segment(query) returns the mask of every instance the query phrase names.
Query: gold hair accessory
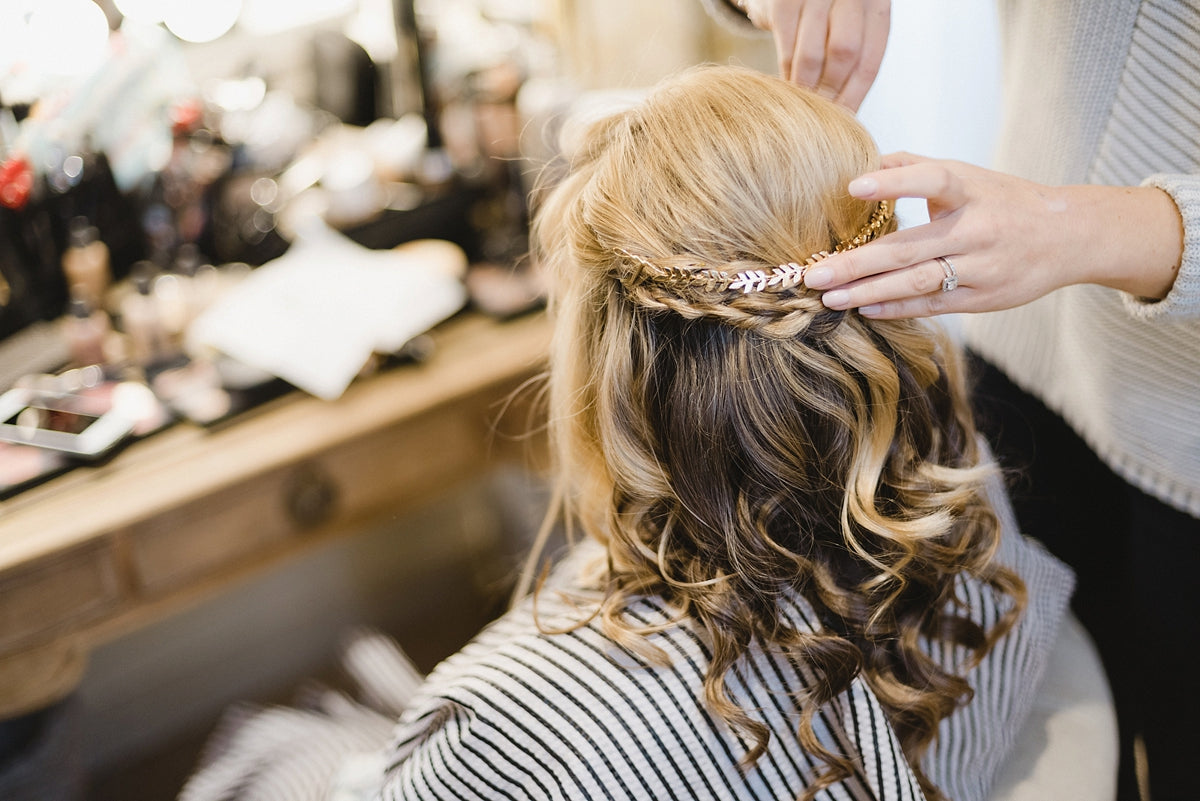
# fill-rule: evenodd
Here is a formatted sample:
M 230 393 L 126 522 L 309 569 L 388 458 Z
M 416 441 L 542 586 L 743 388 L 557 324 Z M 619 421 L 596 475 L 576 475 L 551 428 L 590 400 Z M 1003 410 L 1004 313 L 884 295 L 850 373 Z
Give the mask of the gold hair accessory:
M 770 270 L 747 270 L 732 275 L 700 264 L 691 264 L 663 266 L 617 247 L 613 251 L 638 265 L 638 270 L 629 280 L 634 284 L 646 281 L 671 285 L 692 285 L 711 291 L 741 290 L 744 294 L 772 289 L 781 290 L 799 285 L 809 267 L 833 254 L 851 250 L 875 239 L 893 217 L 892 203 L 882 200 L 867 223 L 851 240 L 837 244 L 832 250 L 819 251 L 807 257 L 803 263 L 791 262 L 774 267 Z

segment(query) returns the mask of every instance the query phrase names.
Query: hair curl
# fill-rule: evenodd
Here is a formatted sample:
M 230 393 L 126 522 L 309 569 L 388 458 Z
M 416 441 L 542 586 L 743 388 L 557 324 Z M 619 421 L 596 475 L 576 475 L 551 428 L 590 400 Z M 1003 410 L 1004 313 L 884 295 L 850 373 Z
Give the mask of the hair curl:
M 608 560 L 600 619 L 611 637 L 636 649 L 645 633 L 622 615 L 631 597 L 658 593 L 704 629 L 714 653 L 704 681 L 707 704 L 755 742 L 743 764 L 753 764 L 767 746 L 767 728 L 731 701 L 725 687 L 726 673 L 752 646 L 786 650 L 826 679 L 801 700 L 800 742 L 827 765 L 804 799 L 851 774 L 849 759 L 821 747 L 813 731 L 813 714 L 861 674 L 885 707 L 911 766 L 931 798 L 943 798 L 919 766 L 940 721 L 972 696 L 965 676 L 945 671 L 920 647 L 922 637 L 966 648 L 978 660 L 1013 623 L 1025 600 L 1020 579 L 992 563 L 1000 526 L 982 488 L 992 468 L 981 462 L 956 350 L 945 337 L 920 321 L 878 321 L 828 309 L 803 284 L 772 293 L 712 291 L 697 283 L 632 280 L 631 252 L 664 266 L 699 263 L 730 273 L 788 263 L 851 239 L 871 217 L 873 205 L 847 195 L 846 183 L 878 165 L 875 144 L 851 114 L 812 93 L 752 70 L 703 66 L 666 81 L 637 107 L 594 124 L 534 218 L 533 255 L 551 274 L 556 331 L 549 375 L 550 427 L 559 484 L 557 513 L 606 547 Z M 955 578 L 974 574 L 1013 600 L 1012 611 L 987 632 L 967 618 L 955 597 Z M 816 633 L 795 631 L 778 615 L 779 598 L 797 592 L 815 607 L 824 627 Z

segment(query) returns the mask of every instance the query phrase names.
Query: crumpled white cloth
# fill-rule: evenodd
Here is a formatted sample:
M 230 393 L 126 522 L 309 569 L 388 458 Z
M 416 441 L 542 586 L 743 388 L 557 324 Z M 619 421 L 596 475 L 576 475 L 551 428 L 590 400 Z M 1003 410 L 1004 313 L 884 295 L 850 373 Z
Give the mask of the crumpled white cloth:
M 328 227 L 321 226 L 304 230 L 285 254 L 257 268 L 200 315 L 188 329 L 188 348 L 193 352 L 207 348 L 274 375 L 315 396 L 332 400 L 341 395 L 374 353 L 391 353 L 464 307 L 468 296 L 462 279 L 467 257 L 455 243 L 438 240 L 419 240 L 392 250 L 367 249 Z

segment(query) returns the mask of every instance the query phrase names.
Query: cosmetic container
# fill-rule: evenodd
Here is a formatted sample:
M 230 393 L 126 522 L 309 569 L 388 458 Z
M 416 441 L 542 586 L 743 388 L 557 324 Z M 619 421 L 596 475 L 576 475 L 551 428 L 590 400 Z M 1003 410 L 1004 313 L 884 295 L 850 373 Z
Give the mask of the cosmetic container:
M 99 230 L 88 222 L 87 218 L 77 217 L 71 220 L 68 246 L 62 255 L 62 266 L 68 285 L 93 308 L 101 308 L 105 294 L 111 282 L 110 254 L 108 248 L 99 236 Z
M 98 365 L 107 363 L 106 352 L 106 342 L 111 331 L 111 322 L 105 310 L 94 307 L 81 293 L 72 288 L 73 297 L 69 304 L 68 312 L 63 328 L 71 359 L 71 363 L 75 366 Z
M 124 297 L 120 309 L 121 327 L 127 338 L 127 349 L 130 360 L 139 367 L 149 368 L 168 357 L 169 353 L 167 335 L 154 291 L 158 268 L 150 261 L 140 261 L 133 266 L 130 278 L 135 290 Z

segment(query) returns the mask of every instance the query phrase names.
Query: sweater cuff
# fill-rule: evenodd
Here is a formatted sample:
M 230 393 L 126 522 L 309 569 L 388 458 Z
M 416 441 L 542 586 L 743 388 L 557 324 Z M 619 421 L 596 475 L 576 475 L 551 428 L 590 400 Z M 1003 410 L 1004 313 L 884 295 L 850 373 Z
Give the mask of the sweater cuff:
M 724 28 L 732 32 L 743 35 L 766 35 L 767 32 L 762 31 L 753 25 L 746 14 L 737 8 L 728 0 L 700 0 L 710 16 Z
M 1181 216 L 1184 232 L 1181 265 L 1171 290 L 1163 300 L 1152 300 L 1123 293 L 1124 306 L 1130 314 L 1141 319 L 1172 318 L 1200 318 L 1200 176 L 1185 174 L 1155 174 L 1142 182 L 1142 186 L 1152 186 L 1165 191 L 1175 203 Z

